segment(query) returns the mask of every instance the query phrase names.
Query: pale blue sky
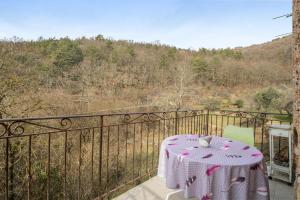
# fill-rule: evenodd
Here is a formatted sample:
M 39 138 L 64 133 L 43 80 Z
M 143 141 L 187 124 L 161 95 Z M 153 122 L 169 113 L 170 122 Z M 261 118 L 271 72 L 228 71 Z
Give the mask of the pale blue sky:
M 99 34 L 116 39 L 127 39 L 137 41 L 153 42 L 158 40 L 163 43 L 183 48 L 191 48 L 195 49 L 203 47 L 210 48 L 219 48 L 243 46 L 265 42 L 274 39 L 276 35 L 291 32 L 291 19 L 289 18 L 274 20 L 271 18 L 284 14 L 291 13 L 291 0 L 51 0 L 47 1 L 37 0 L 0 0 L 0 38 L 10 38 L 14 36 L 21 37 L 25 39 L 36 39 L 40 36 L 47 38 L 50 37 L 62 37 L 67 36 L 74 38 L 85 36 L 89 37 Z

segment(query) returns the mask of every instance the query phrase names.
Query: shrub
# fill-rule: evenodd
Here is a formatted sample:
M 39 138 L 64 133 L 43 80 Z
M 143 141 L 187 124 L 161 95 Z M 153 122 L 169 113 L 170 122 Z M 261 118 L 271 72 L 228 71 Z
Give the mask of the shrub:
M 95 39 L 100 41 L 103 40 L 104 40 L 104 39 L 103 35 L 100 34 L 96 36 Z
M 96 46 L 92 45 L 93 46 L 89 46 L 86 51 L 86 56 L 90 59 L 91 63 L 93 66 L 97 66 L 101 65 L 104 60 L 106 60 L 107 55 L 105 53 L 103 50 L 97 48 Z
M 129 48 L 128 46 L 128 51 L 129 55 L 133 58 L 136 57 L 136 53 L 133 47 L 131 45 Z
M 207 71 L 208 65 L 208 64 L 205 59 L 204 59 L 201 57 L 196 57 L 192 59 L 191 64 L 193 68 L 193 70 L 197 75 L 198 76 L 202 77 Z
M 77 44 L 69 39 L 64 39 L 60 41 L 56 50 L 53 54 L 54 60 L 53 64 L 59 68 L 63 71 L 68 70 L 73 66 L 79 63 L 83 60 L 83 54 L 81 50 Z
M 162 55 L 160 59 L 160 68 L 166 68 L 168 65 L 168 59 L 166 55 Z
M 244 101 L 241 99 L 239 99 L 235 101 L 233 105 L 237 106 L 237 108 L 242 108 L 244 105 Z
M 205 104 L 205 109 L 211 110 L 212 111 L 219 110 L 221 106 L 220 107 L 221 103 L 219 100 L 213 99 L 212 100 L 208 100 Z
M 255 101 L 257 105 L 258 110 L 259 109 L 263 108 L 264 110 L 275 109 L 277 106 L 278 108 L 278 101 L 280 98 L 282 96 L 280 92 L 275 89 L 270 87 L 270 88 L 263 90 L 259 92 L 255 95 Z

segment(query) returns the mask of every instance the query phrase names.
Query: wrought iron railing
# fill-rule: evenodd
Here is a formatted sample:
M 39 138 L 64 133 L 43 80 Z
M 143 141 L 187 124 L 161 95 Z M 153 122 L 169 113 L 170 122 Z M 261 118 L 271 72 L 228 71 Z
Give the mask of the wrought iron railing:
M 147 179 L 156 173 L 160 144 L 163 139 L 171 135 L 189 133 L 193 134 L 216 135 L 222 136 L 224 127 L 230 124 L 255 128 L 255 144 L 268 156 L 268 142 L 267 125 L 273 123 L 290 123 L 287 115 L 280 114 L 237 111 L 225 111 L 192 110 L 190 111 L 180 111 L 133 113 L 101 114 L 19 119 L 0 119 L 0 199 L 103 199 L 110 198 Z

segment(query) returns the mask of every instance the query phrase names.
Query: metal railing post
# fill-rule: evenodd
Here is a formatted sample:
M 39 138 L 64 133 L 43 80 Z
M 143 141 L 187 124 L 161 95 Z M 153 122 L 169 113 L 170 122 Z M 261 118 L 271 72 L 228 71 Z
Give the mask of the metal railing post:
M 175 113 L 175 135 L 179 134 L 178 133 L 178 108 Z
M 100 118 L 100 126 L 99 126 L 100 128 L 99 133 L 100 131 L 99 140 L 99 193 L 98 195 L 101 200 L 102 191 L 101 193 L 102 187 L 102 157 L 103 141 L 103 115 L 101 115 Z
M 206 121 L 206 135 L 208 135 L 209 125 L 209 115 L 210 113 L 208 108 L 207 112 Z

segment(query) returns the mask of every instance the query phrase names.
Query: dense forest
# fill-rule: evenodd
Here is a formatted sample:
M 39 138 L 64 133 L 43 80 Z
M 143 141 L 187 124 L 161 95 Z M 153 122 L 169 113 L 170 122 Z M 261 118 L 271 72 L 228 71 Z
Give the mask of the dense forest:
M 292 73 L 291 66 L 291 37 L 286 37 L 263 44 L 243 48 L 209 49 L 202 48 L 198 50 L 180 49 L 158 43 L 138 43 L 130 41 L 115 40 L 98 35 L 92 38 L 81 38 L 73 40 L 68 38 L 52 39 L 46 39 L 40 38 L 34 41 L 25 41 L 19 38 L 15 38 L 0 41 L 0 66 L 1 70 L 0 103 L 1 118 L 12 117 L 39 116 L 98 112 L 104 110 L 119 110 L 156 109 L 163 110 L 179 108 L 193 108 L 261 110 L 269 110 L 283 112 L 289 112 L 292 104 L 290 99 Z

